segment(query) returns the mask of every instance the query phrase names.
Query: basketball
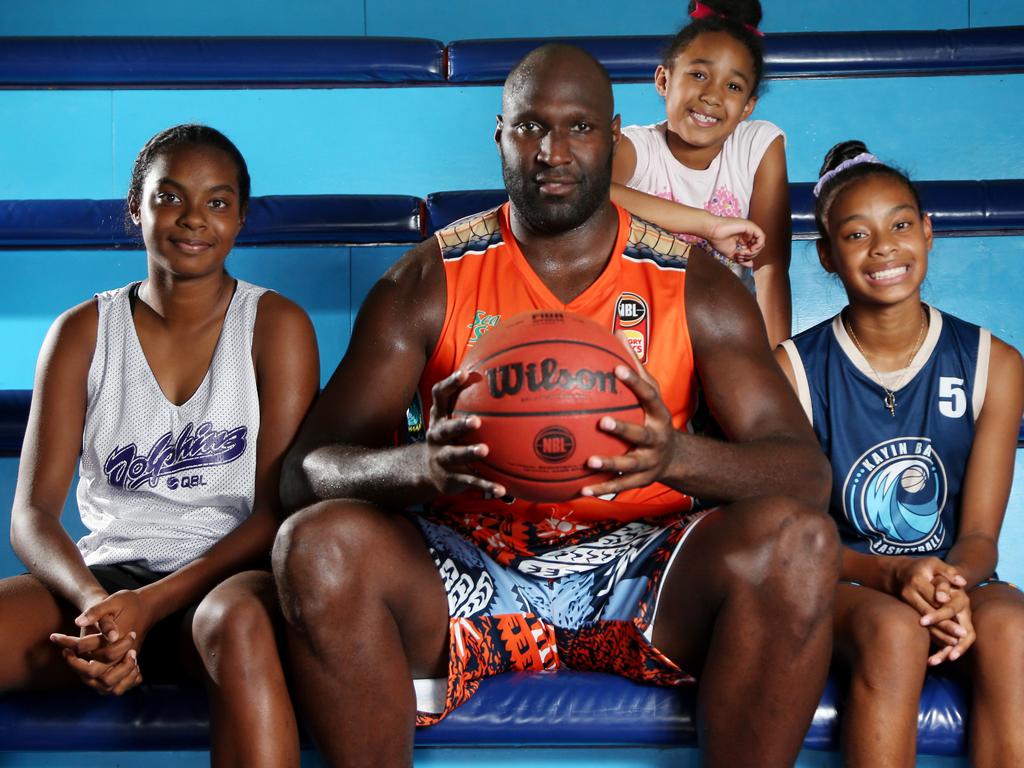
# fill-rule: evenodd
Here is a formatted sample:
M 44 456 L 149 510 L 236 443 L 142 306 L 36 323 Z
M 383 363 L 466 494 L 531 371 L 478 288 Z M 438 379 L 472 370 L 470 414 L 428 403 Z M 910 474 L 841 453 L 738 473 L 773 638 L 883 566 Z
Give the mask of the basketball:
M 482 425 L 469 439 L 489 445 L 489 455 L 476 461 L 478 475 L 502 484 L 512 496 L 533 501 L 556 502 L 576 497 L 582 487 L 603 481 L 609 474 L 588 468 L 585 461 L 593 455 L 616 456 L 628 450 L 629 444 L 598 428 L 603 415 L 642 424 L 644 413 L 632 390 L 615 377 L 614 369 L 619 364 L 636 368 L 637 360 L 629 348 L 606 328 L 585 317 L 559 311 L 538 311 L 514 316 L 486 334 L 468 352 L 461 367 L 469 373 L 469 381 L 456 400 L 454 415 L 478 415 Z
M 903 472 L 900 478 L 901 486 L 904 490 L 912 493 L 916 493 L 922 490 L 925 486 L 928 477 L 924 469 L 918 466 L 911 466 Z

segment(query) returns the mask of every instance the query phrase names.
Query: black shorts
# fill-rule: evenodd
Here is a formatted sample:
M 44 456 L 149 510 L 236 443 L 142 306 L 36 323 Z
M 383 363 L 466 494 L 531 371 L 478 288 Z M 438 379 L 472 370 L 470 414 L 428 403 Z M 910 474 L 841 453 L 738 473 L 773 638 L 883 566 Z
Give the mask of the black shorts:
M 191 630 L 196 605 L 192 605 L 175 612 L 155 623 L 144 638 L 138 659 L 144 682 L 151 683 L 180 682 L 183 676 L 198 677 L 199 671 Z M 94 565 L 88 567 L 101 586 L 111 594 L 121 590 L 134 590 L 157 581 L 167 574 L 154 572 L 136 563 L 123 563 L 112 565 Z

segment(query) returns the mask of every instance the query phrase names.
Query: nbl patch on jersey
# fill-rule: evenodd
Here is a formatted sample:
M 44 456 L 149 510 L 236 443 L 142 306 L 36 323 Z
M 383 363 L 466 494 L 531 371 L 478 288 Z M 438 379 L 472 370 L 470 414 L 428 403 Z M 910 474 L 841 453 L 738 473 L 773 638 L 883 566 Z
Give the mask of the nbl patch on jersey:
M 852 466 L 844 483 L 843 492 L 844 514 L 861 534 L 870 540 L 870 549 L 874 554 L 889 555 L 930 552 L 940 548 L 946 536 L 941 517 L 947 494 L 947 479 L 943 463 L 927 437 L 903 437 L 884 441 L 867 450 Z
M 115 447 L 107 457 L 103 469 L 110 485 L 131 491 L 147 483 L 154 488 L 158 486 L 161 478 L 167 477 L 167 487 L 172 490 L 202 485 L 206 485 L 202 475 L 178 476 L 190 471 L 233 462 L 245 452 L 247 441 L 247 427 L 243 426 L 222 430 L 215 430 L 211 422 L 204 422 L 194 428 L 191 422 L 182 429 L 177 438 L 169 431 L 160 436 L 148 452 L 140 453 L 135 443 Z
M 631 292 L 622 292 L 616 302 L 612 329 L 614 333 L 621 333 L 642 364 L 646 364 L 648 359 L 648 348 L 650 333 L 650 312 L 646 301 L 640 296 Z

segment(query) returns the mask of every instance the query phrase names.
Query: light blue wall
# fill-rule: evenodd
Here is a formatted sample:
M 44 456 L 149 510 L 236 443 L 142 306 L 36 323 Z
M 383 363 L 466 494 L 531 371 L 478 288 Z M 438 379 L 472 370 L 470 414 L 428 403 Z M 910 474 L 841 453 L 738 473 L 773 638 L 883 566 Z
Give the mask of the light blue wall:
M 119 0 L 38 0 L 34 2 L 11 2 L 0 3 L 0 35 L 373 35 L 429 37 L 446 41 L 464 38 L 567 35 L 664 34 L 673 31 L 684 21 L 685 0 L 652 0 L 627 6 L 607 1 L 575 0 L 524 0 L 505 6 L 471 0 L 451 0 L 439 3 L 411 3 L 406 0 L 323 0 L 283 3 L 272 0 L 227 0 L 213 4 L 190 0 L 180 0 L 171 11 L 163 4 L 126 3 Z M 784 0 L 762 0 L 766 32 L 887 29 L 925 29 L 1024 24 L 1024 11 L 1019 0 L 915 0 L 882 6 L 875 0 L 847 0 L 843 2 L 788 2 Z
M 123 196 L 135 153 L 152 134 L 176 122 L 204 121 L 226 132 L 239 145 L 250 166 L 254 194 L 329 193 L 399 193 L 421 195 L 440 190 L 500 187 L 500 170 L 492 138 L 495 116 L 500 109 L 499 87 L 465 87 L 262 90 L 0 91 L 0 198 L 106 198 Z M 791 180 L 813 180 L 825 151 L 838 140 L 860 137 L 878 154 L 901 164 L 918 179 L 1024 178 L 1024 97 L 1024 74 L 992 76 L 779 81 L 769 83 L 753 116 L 776 121 L 787 133 Z M 626 124 L 663 120 L 664 107 L 651 85 L 641 83 L 615 86 L 616 106 Z

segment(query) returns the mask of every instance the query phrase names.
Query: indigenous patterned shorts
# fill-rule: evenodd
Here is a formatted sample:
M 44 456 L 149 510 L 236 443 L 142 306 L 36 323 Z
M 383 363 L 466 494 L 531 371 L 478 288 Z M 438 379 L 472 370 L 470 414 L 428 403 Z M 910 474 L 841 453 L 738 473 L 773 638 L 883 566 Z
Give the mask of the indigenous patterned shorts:
M 639 682 L 671 687 L 694 680 L 651 644 L 651 635 L 662 581 L 683 542 L 705 511 L 681 518 L 633 521 L 595 533 L 594 537 L 502 565 L 450 528 L 419 517 L 415 518 L 429 547 L 447 594 L 449 607 L 449 669 L 442 703 L 439 686 L 435 693 L 433 711 L 424 711 L 424 681 L 417 681 L 418 705 L 417 725 L 433 725 L 475 693 L 481 679 L 508 671 L 554 670 L 562 667 L 615 673 Z

